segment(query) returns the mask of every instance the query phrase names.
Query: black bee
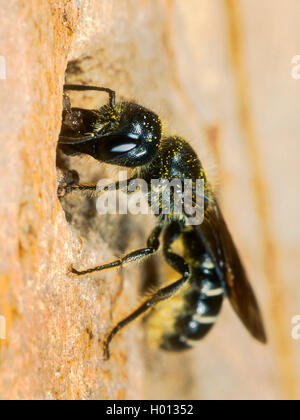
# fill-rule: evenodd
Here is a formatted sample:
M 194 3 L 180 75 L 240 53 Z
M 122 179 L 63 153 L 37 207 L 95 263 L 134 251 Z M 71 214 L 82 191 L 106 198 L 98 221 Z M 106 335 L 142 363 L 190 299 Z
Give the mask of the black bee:
M 107 336 L 104 343 L 104 358 L 109 359 L 109 346 L 114 334 L 141 315 L 146 315 L 145 320 L 150 338 L 164 350 L 177 351 L 188 349 L 205 336 L 215 323 L 221 308 L 224 296 L 228 297 L 235 311 L 245 326 L 253 336 L 262 343 L 266 343 L 266 336 L 259 308 L 238 253 L 201 164 L 196 154 L 187 142 L 176 136 L 171 137 L 163 136 L 161 120 L 155 113 L 133 102 L 115 102 L 115 92 L 106 88 L 82 85 L 65 85 L 65 90 L 94 90 L 107 92 L 110 98 L 109 103 L 97 110 L 72 108 L 68 102 L 63 112 L 63 121 L 58 146 L 67 155 L 87 154 L 99 161 L 133 169 L 133 175 L 129 180 L 115 184 L 118 189 L 124 188 L 131 179 L 139 178 L 144 180 L 150 185 L 152 179 L 192 179 L 195 184 L 197 179 L 203 179 L 205 192 L 204 209 L 204 219 L 201 224 L 192 226 L 187 223 L 187 215 L 174 213 L 174 208 L 167 216 L 161 212 L 157 215 L 158 222 L 148 239 L 146 247 L 132 252 L 112 262 L 81 271 L 72 268 L 72 272 L 79 276 L 117 267 L 138 260 L 155 253 L 160 249 L 160 239 L 162 235 L 162 250 L 165 261 L 181 275 L 180 279 L 158 290 L 131 314 L 116 325 Z M 82 190 L 96 190 L 96 185 L 69 185 L 65 191 Z M 180 243 L 183 250 L 181 256 L 173 250 L 175 241 Z

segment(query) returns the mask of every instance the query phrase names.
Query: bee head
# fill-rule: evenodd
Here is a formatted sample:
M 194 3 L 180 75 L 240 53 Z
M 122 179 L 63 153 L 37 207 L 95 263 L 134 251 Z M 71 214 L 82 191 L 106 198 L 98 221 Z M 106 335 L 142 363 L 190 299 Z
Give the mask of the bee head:
M 75 138 L 60 137 L 59 146 L 69 154 L 85 153 L 90 155 L 99 161 L 129 167 L 136 167 L 144 165 L 150 162 L 156 155 L 161 138 L 162 132 L 162 126 L 160 118 L 153 112 L 135 103 L 129 102 L 122 102 L 113 106 L 105 105 L 98 112 L 98 116 L 93 125 L 92 129 L 92 133 L 79 139 Z

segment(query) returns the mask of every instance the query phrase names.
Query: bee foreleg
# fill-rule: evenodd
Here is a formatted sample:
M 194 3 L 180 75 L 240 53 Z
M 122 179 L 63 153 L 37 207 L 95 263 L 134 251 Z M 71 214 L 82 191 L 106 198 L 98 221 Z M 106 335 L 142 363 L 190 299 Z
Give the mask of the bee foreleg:
M 129 183 L 136 178 L 128 178 L 130 179 L 115 182 L 115 183 L 108 184 L 108 185 L 101 189 L 99 189 L 98 184 L 72 184 L 65 186 L 60 186 L 58 190 L 58 196 L 62 196 L 66 194 L 71 193 L 74 191 L 91 192 L 100 194 L 104 192 L 111 191 L 117 191 L 122 190 L 128 187 Z

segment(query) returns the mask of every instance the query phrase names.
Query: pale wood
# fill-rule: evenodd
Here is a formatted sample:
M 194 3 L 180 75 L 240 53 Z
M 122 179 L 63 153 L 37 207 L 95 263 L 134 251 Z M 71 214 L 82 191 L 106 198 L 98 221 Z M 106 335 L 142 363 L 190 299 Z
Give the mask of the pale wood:
M 299 312 L 299 201 L 297 195 L 299 184 L 299 113 L 300 81 L 291 78 L 292 56 L 299 54 L 299 0 L 140 0 L 20 1 L 8 2 L 1 0 L 0 55 L 5 57 L 7 78 L 0 81 L 1 130 L 0 183 L 1 256 L 0 263 L 0 314 L 6 317 L 7 339 L 1 342 L 0 397 L 14 399 L 110 399 L 117 398 L 274 399 L 299 397 L 299 342 L 291 338 L 291 318 Z M 145 220 L 98 221 L 96 231 L 87 226 L 86 237 L 67 223 L 56 195 L 55 149 L 61 121 L 62 88 L 67 60 L 76 60 L 81 72 L 68 73 L 68 81 L 92 83 L 113 88 L 124 98 L 134 99 L 158 112 L 166 122 L 166 130 L 188 138 L 199 153 L 217 187 L 226 218 L 239 248 L 262 307 L 270 342 L 265 348 L 252 341 L 227 304 L 214 331 L 190 353 L 175 355 L 148 349 L 140 322 L 127 329 L 114 341 L 112 362 L 102 362 L 101 341 L 108 328 L 138 302 L 139 277 L 144 273 L 142 267 L 124 272 L 92 276 L 80 281 L 67 276 L 70 263 L 82 268 L 112 258 L 118 251 L 118 222 L 129 232 L 126 247 L 142 246 L 152 222 Z M 92 160 L 73 162 L 87 178 L 111 175 L 111 169 L 94 168 Z M 72 99 L 87 107 L 100 103 L 99 97 L 77 96 Z

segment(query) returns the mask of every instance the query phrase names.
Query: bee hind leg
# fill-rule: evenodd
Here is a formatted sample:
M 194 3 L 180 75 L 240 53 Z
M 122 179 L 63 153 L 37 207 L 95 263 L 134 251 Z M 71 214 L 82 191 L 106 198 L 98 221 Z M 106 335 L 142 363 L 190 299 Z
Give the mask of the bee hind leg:
M 123 328 L 131 322 L 146 312 L 158 303 L 171 297 L 178 291 L 189 278 L 189 273 L 187 272 L 178 280 L 170 285 L 158 290 L 157 292 L 153 294 L 151 298 L 146 301 L 136 310 L 131 314 L 116 325 L 111 331 L 106 338 L 104 342 L 103 347 L 104 359 L 107 360 L 110 358 L 109 346 L 113 338 L 119 330 Z
M 121 321 L 110 331 L 105 340 L 103 345 L 104 359 L 108 360 L 110 356 L 109 347 L 112 340 L 119 330 L 123 328 L 140 316 L 144 314 L 158 303 L 172 297 L 188 280 L 190 271 L 188 266 L 185 262 L 183 258 L 176 254 L 171 252 L 170 250 L 172 242 L 179 236 L 181 229 L 172 224 L 166 230 L 164 236 L 164 254 L 167 261 L 172 267 L 182 275 L 180 279 L 169 285 L 158 290 L 132 313 L 127 317 Z

